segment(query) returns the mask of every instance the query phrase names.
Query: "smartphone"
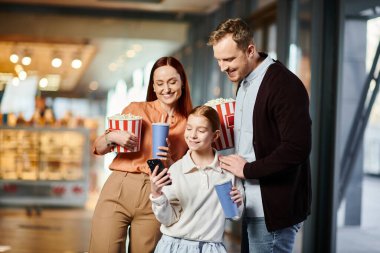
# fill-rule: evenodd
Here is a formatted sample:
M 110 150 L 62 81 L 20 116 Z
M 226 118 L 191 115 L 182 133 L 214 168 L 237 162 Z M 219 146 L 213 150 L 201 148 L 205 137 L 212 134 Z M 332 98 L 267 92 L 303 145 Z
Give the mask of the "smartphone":
M 159 166 L 157 174 L 159 174 L 164 168 L 164 166 L 161 160 L 159 159 L 151 159 L 147 160 L 147 163 L 152 173 L 153 173 L 154 170 L 157 165 Z
M 157 174 L 161 173 L 165 168 L 161 160 L 159 159 L 151 159 L 147 160 L 147 163 L 152 173 L 153 173 L 154 170 L 157 165 L 159 166 L 158 169 Z M 171 185 L 171 181 L 170 183 L 167 185 Z M 166 175 L 165 173 L 164 177 Z

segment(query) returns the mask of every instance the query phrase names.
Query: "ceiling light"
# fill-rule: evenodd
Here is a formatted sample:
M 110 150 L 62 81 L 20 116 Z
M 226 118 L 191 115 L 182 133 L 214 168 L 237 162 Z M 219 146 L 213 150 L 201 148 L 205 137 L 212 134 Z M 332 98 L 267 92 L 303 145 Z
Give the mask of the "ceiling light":
M 117 64 L 115 63 L 111 63 L 108 67 L 110 71 L 115 72 L 117 69 Z
M 23 69 L 22 65 L 18 64 L 15 66 L 15 70 L 17 74 L 22 71 L 23 71 Z
M 60 68 L 62 65 L 62 56 L 59 50 L 55 49 L 52 53 L 52 55 L 51 66 L 55 68 Z
M 12 85 L 17 86 L 18 86 L 20 82 L 19 78 L 15 77 L 12 79 Z
M 55 91 L 59 90 L 61 80 L 61 76 L 58 74 L 48 74 L 50 75 L 45 75 L 39 82 L 39 86 L 40 90 L 45 91 Z M 46 79 L 46 81 L 44 80 L 42 79 Z
M 27 74 L 26 71 L 23 70 L 19 72 L 18 75 L 19 79 L 21 80 L 25 80 L 27 78 Z
M 29 48 L 28 50 L 27 48 L 23 50 L 23 58 L 21 59 L 21 63 L 26 66 L 30 65 L 32 60 L 31 58 L 31 54 Z
M 42 88 L 46 88 L 48 85 L 48 79 L 44 77 L 45 78 L 41 78 L 39 82 L 39 86 Z
M 30 65 L 32 60 L 30 56 L 24 56 L 21 61 L 22 64 L 26 66 Z
M 78 58 L 74 59 L 73 59 L 71 63 L 72 68 L 77 69 L 81 68 L 82 64 L 82 61 Z
M 135 44 L 133 46 L 132 44 L 133 51 L 134 49 L 137 53 L 138 52 L 142 50 L 142 46 L 139 44 Z
M 12 53 L 10 56 L 10 61 L 13 63 L 17 63 L 19 59 L 19 57 L 16 53 Z
M 136 54 L 137 53 L 133 50 L 127 50 L 126 55 L 128 58 L 133 58 Z
M 58 57 L 56 57 L 52 59 L 51 64 L 54 68 L 58 68 L 61 67 L 62 63 L 62 59 Z
M 71 63 L 71 67 L 74 69 L 80 69 L 82 66 L 82 62 L 81 58 L 82 58 L 81 56 L 82 54 L 80 49 L 77 49 L 73 54 Z
M 99 85 L 98 82 L 94 81 L 92 81 L 89 85 L 90 90 L 94 91 L 98 89 Z

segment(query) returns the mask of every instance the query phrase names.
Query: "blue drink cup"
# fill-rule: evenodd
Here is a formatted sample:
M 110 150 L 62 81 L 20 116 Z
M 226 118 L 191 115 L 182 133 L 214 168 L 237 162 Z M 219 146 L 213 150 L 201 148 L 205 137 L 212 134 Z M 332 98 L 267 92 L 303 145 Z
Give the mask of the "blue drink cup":
M 167 123 L 152 123 L 152 154 L 153 158 L 162 158 L 162 157 L 157 155 L 158 152 L 162 152 L 158 149 L 158 147 L 163 146 L 167 147 L 166 137 L 167 138 L 168 137 L 169 129 L 169 124 Z
M 221 183 L 222 184 L 217 184 L 214 186 L 216 191 L 223 210 L 226 218 L 230 219 L 235 220 L 239 219 L 239 213 L 238 208 L 236 202 L 235 204 L 231 198 L 230 193 L 230 192 L 232 188 L 232 182 L 230 179 L 229 181 Z

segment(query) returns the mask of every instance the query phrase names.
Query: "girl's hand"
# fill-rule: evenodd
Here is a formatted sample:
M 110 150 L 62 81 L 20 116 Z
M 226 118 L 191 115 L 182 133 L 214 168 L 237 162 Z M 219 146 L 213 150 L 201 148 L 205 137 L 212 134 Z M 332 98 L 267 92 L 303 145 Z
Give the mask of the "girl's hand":
M 232 199 L 234 203 L 236 203 L 238 207 L 243 203 L 243 198 L 239 190 L 234 186 L 233 186 L 230 193 L 231 199 Z
M 116 143 L 116 144 L 124 147 L 130 150 L 134 149 L 138 144 L 138 137 L 132 133 L 127 131 L 117 130 L 118 131 L 113 131 L 109 133 L 108 134 L 108 139 L 114 143 Z
M 168 168 L 166 168 L 157 175 L 158 165 L 157 165 L 154 170 L 150 177 L 151 185 L 151 193 L 154 198 L 156 198 L 162 195 L 162 190 L 163 186 L 167 185 L 170 183 L 171 183 L 170 175 L 168 172 L 167 174 Z

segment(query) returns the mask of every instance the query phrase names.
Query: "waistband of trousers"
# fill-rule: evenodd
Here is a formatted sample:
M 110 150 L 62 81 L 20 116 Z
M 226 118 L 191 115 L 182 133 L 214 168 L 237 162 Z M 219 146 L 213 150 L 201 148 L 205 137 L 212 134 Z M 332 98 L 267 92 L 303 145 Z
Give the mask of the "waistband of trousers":
M 111 172 L 120 176 L 126 177 L 130 179 L 137 180 L 142 180 L 151 182 L 150 181 L 150 176 L 148 174 L 140 172 L 133 172 L 119 171 L 115 170 Z
M 174 237 L 163 234 L 161 238 L 162 240 L 172 242 L 184 244 L 190 246 L 197 246 L 201 248 L 202 248 L 204 244 L 222 244 L 218 242 L 214 242 L 202 241 L 192 240 L 181 238 Z

